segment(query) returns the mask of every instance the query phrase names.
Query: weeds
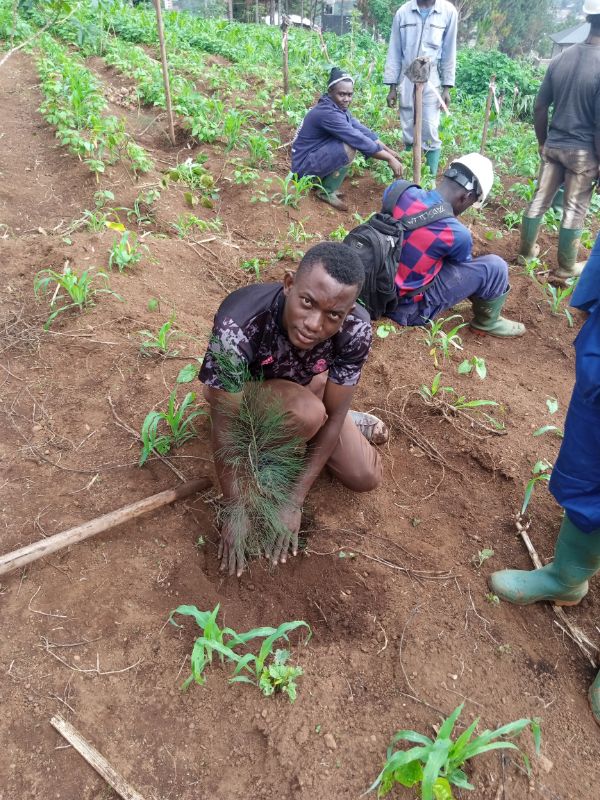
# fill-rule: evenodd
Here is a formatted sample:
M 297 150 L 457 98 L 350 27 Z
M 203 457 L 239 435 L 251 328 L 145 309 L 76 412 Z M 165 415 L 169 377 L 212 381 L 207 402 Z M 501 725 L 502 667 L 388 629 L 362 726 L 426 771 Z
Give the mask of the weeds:
M 163 185 L 167 186 L 170 181 L 185 183 L 192 191 L 184 193 L 184 197 L 189 206 L 193 207 L 199 203 L 203 207 L 212 209 L 219 196 L 219 191 L 216 185 L 214 178 L 204 164 L 208 158 L 205 154 L 198 154 L 195 159 L 189 158 L 175 168 L 168 171 L 163 179 Z
M 282 639 L 289 642 L 289 633 L 304 626 L 308 631 L 308 639 L 311 635 L 310 625 L 300 620 L 282 623 L 278 628 L 266 627 L 252 629 L 245 633 L 240 634 L 230 628 L 220 628 L 216 620 L 220 608 L 219 603 L 212 612 L 200 611 L 194 606 L 180 606 L 171 613 L 169 621 L 176 625 L 172 618 L 176 614 L 192 617 L 202 630 L 202 635 L 195 641 L 191 656 L 191 673 L 182 686 L 183 691 L 194 681 L 201 685 L 205 684 L 204 670 L 212 663 L 213 653 L 218 653 L 221 661 L 236 664 L 230 683 L 249 683 L 258 686 L 266 697 L 278 691 L 286 693 L 292 703 L 296 698 L 296 679 L 304 673 L 300 667 L 293 667 L 286 664 L 291 654 L 286 650 L 273 650 L 275 643 Z M 241 655 L 234 649 L 245 645 L 256 639 L 263 639 L 258 654 L 247 652 Z
M 251 259 L 245 260 L 240 263 L 240 268 L 246 272 L 253 273 L 257 281 L 259 281 L 261 277 L 261 270 L 268 266 L 268 260 L 257 258 L 256 257 Z
M 307 232 L 304 227 L 303 221 L 296 222 L 292 221 L 289 226 L 287 233 L 287 237 L 296 243 L 304 243 L 318 237 L 318 235 L 312 234 Z
M 540 752 L 541 736 L 539 720 L 525 718 L 506 724 L 493 731 L 487 730 L 473 738 L 479 719 L 475 719 L 463 733 L 453 740 L 452 735 L 454 727 L 464 707 L 464 702 L 454 710 L 450 716 L 443 721 L 434 740 L 424 735 L 411 730 L 401 730 L 395 734 L 387 751 L 387 759 L 382 771 L 365 794 L 377 789 L 378 797 L 383 797 L 390 793 L 396 784 L 411 788 L 420 786 L 420 797 L 424 800 L 454 800 L 452 786 L 469 790 L 474 789 L 462 767 L 474 757 L 496 749 L 511 749 L 522 755 L 526 767 L 529 772 L 529 760 L 513 742 L 507 741 L 507 737 L 516 737 L 529 727 L 533 733 L 536 753 Z M 404 750 L 393 750 L 397 742 L 408 742 L 417 746 Z
M 108 288 L 109 279 L 107 274 L 101 271 L 92 274 L 90 270 L 86 270 L 79 275 L 66 265 L 62 273 L 58 273 L 50 269 L 44 269 L 37 273 L 34 282 L 34 292 L 37 298 L 40 293 L 47 295 L 51 285 L 55 283 L 55 290 L 50 302 L 52 312 L 44 325 L 44 329 L 48 330 L 52 323 L 58 315 L 72 308 L 77 308 L 80 312 L 86 307 L 94 305 L 94 298 L 97 294 L 104 293 L 110 294 L 122 300 L 120 296 Z M 97 278 L 104 282 L 104 288 L 97 288 L 93 285 Z M 64 302 L 68 298 L 71 302 Z
M 193 407 L 197 395 L 192 391 L 186 394 L 181 404 L 177 404 L 176 390 L 173 390 L 169 397 L 167 412 L 152 411 L 147 415 L 143 423 L 140 436 L 142 443 L 142 448 L 139 460 L 139 467 L 143 466 L 150 454 L 154 450 L 161 455 L 168 453 L 172 446 L 178 447 L 197 435 L 192 423 L 194 419 L 207 412 Z M 162 422 L 166 423 L 169 432 L 159 433 L 159 427 Z
M 485 548 L 481 550 L 471 558 L 471 562 L 476 569 L 478 569 L 489 559 L 494 556 L 494 550 L 489 548 Z
M 218 217 L 214 220 L 203 220 L 191 213 L 179 215 L 175 223 L 171 223 L 171 227 L 176 231 L 179 238 L 186 238 L 196 232 L 204 232 L 208 231 L 215 232 L 219 232 L 222 227 L 222 220 Z
M 348 234 L 348 230 L 341 224 L 329 234 L 329 239 L 335 241 L 341 242 L 345 239 Z
M 376 329 L 376 334 L 379 338 L 383 339 L 387 338 L 391 334 L 399 334 L 402 332 L 391 322 L 385 322 L 378 325 Z

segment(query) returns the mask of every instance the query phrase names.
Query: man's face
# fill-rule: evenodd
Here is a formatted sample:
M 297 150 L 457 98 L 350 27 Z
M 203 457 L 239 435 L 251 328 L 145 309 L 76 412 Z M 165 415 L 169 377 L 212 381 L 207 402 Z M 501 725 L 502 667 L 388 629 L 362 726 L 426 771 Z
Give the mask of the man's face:
M 333 86 L 329 91 L 329 94 L 333 101 L 344 111 L 348 109 L 351 103 L 353 95 L 353 82 L 348 80 L 346 81 L 341 81 Z
M 354 307 L 359 287 L 340 284 L 328 274 L 320 263 L 316 263 L 310 270 L 299 275 L 286 273 L 284 280 L 285 305 L 283 315 L 283 326 L 292 345 L 301 350 L 310 350 L 320 343 L 334 336 L 340 329 L 347 315 Z

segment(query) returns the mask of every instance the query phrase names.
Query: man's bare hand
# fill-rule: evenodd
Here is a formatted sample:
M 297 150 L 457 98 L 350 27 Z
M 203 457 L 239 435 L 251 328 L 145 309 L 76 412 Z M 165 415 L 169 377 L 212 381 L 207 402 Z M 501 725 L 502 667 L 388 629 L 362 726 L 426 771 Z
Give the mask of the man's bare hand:
M 288 553 L 291 545 L 293 556 L 297 555 L 298 547 L 298 537 L 301 520 L 301 509 L 294 505 L 288 505 L 280 512 L 280 520 L 283 529 L 271 552 L 266 554 L 274 564 L 286 562 Z
M 244 549 L 244 545 L 248 532 L 247 522 L 242 522 L 243 528 L 240 532 L 240 522 L 236 520 L 236 526 L 234 527 L 230 519 L 223 524 L 221 531 L 221 537 L 219 542 L 218 557 L 221 561 L 220 569 L 223 571 L 228 570 L 228 574 L 232 577 L 235 573 L 239 579 L 245 566 Z
M 446 87 L 442 89 L 441 96 L 446 108 L 449 108 L 451 100 L 449 88 Z
M 401 178 L 403 173 L 403 167 L 400 161 L 393 157 L 388 161 L 388 163 L 393 173 L 395 178 Z
M 391 85 L 388 93 L 386 102 L 388 107 L 391 108 L 395 107 L 397 102 L 397 87 Z

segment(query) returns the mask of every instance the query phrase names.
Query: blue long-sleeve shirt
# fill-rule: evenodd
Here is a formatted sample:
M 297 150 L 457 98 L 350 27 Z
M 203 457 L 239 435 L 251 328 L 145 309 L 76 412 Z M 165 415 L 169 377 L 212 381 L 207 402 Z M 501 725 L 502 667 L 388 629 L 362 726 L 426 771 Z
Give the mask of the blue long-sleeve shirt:
M 383 80 L 384 84 L 395 85 L 400 83 L 408 66 L 419 56 L 427 56 L 433 61 L 430 81 L 433 86 L 454 86 L 456 65 L 456 45 L 458 16 L 456 8 L 447 0 L 437 0 L 426 18 L 422 17 L 416 0 L 409 0 L 395 14 L 392 26 Z
M 362 124 L 347 111 L 342 110 L 326 93 L 306 115 L 297 132 L 292 145 L 292 171 L 300 176 L 309 175 L 325 177 L 349 162 L 344 147 L 344 143 L 369 157 L 373 155 L 381 149 L 377 143 L 378 135 Z

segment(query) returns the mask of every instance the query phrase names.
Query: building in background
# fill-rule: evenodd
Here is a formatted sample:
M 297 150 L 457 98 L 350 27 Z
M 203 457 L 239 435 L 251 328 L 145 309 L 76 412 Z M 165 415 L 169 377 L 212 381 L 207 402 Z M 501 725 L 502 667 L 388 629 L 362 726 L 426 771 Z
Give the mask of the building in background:
M 550 34 L 550 38 L 553 43 L 551 54 L 551 59 L 561 52 L 574 44 L 583 43 L 589 34 L 590 30 L 590 25 L 586 22 L 582 22 L 575 26 L 565 30 Z

